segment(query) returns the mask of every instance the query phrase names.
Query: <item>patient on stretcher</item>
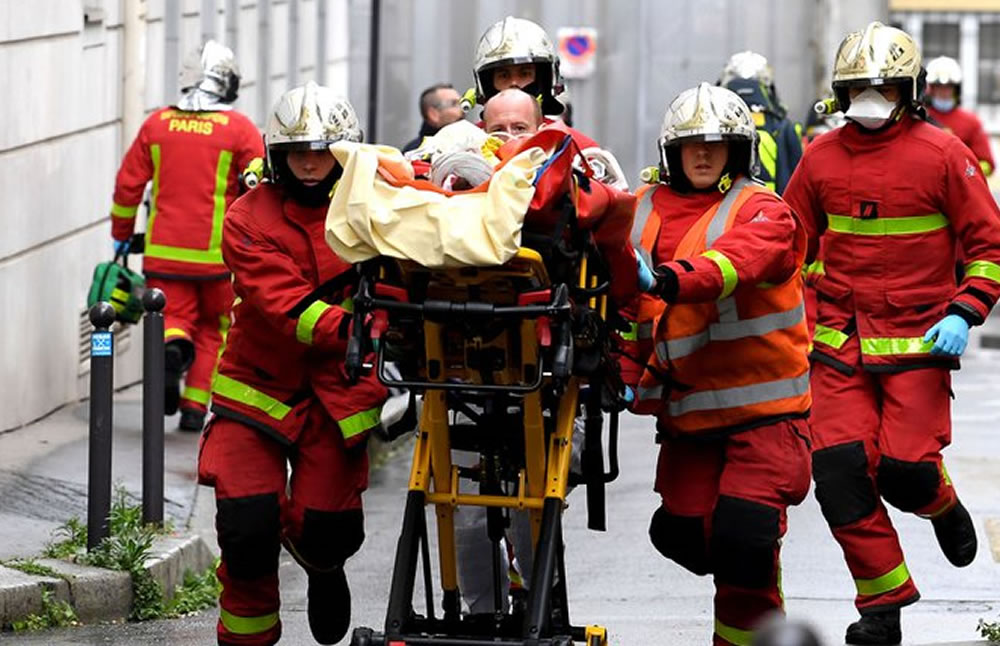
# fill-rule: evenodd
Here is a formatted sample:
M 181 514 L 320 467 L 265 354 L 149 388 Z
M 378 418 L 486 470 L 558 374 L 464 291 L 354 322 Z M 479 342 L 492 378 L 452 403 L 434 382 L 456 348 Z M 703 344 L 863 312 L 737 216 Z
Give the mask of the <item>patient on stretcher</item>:
M 515 87 L 498 93 L 487 102 L 483 112 L 484 126 L 480 128 L 464 120 L 448 125 L 432 137 L 427 138 L 419 148 L 406 155 L 413 162 L 416 176 L 426 176 L 435 185 L 450 191 L 468 190 L 486 182 L 501 159 L 498 154 L 501 147 L 509 141 L 527 139 L 543 126 L 543 118 L 537 102 L 528 94 Z M 428 160 L 430 164 L 429 172 L 425 164 Z

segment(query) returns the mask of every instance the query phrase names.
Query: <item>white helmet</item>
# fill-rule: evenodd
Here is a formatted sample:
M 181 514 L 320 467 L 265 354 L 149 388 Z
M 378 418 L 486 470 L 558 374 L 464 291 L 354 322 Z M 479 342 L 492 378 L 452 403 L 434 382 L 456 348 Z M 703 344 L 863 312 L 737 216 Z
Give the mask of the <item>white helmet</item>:
M 265 131 L 264 140 L 267 151 L 269 177 L 274 180 L 273 153 L 278 151 L 303 150 L 326 150 L 332 143 L 343 140 L 358 142 L 362 141 L 362 133 L 356 113 L 350 103 L 330 89 L 310 81 L 304 85 L 294 88 L 284 93 L 274 105 Z
M 702 81 L 698 86 L 681 92 L 670 104 L 666 112 L 658 141 L 662 170 L 671 177 L 684 177 L 683 171 L 679 166 L 679 145 L 686 141 L 703 141 L 708 142 L 727 141 L 744 144 L 747 159 L 738 170 L 751 178 L 756 174 L 757 160 L 757 132 L 750 109 L 736 93 L 723 87 L 714 86 Z M 731 163 L 739 163 L 734 158 Z
M 953 58 L 945 56 L 940 56 L 929 61 L 926 67 L 926 84 L 951 85 L 961 86 L 963 78 L 962 69 L 958 61 Z
M 724 67 L 720 78 L 719 85 L 727 85 L 730 81 L 740 78 L 757 80 L 770 90 L 774 82 L 774 72 L 765 56 L 749 50 L 732 54 Z
M 208 40 L 200 48 L 189 53 L 184 59 L 179 76 L 179 87 L 182 95 L 196 89 L 216 96 L 224 103 L 232 103 L 237 97 L 240 80 L 239 70 L 232 50 L 214 40 Z
M 508 16 L 487 29 L 479 39 L 474 62 L 474 74 L 476 86 L 477 101 L 482 105 L 497 92 L 492 83 L 493 70 L 498 67 L 522 64 L 536 64 L 536 84 L 541 95 L 543 112 L 547 114 L 560 114 L 564 106 L 554 98 L 564 91 L 563 80 L 559 71 L 559 59 L 553 43 L 543 28 L 530 20 Z

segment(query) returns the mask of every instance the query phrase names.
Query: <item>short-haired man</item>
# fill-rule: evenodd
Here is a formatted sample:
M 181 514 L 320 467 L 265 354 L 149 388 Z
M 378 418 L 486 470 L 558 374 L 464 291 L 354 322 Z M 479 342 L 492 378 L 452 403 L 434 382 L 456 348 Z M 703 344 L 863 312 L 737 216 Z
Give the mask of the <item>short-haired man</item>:
M 520 89 L 513 87 L 501 91 L 486 102 L 483 113 L 484 129 L 488 134 L 493 135 L 505 140 L 537 133 L 543 124 L 544 120 L 540 104 L 528 94 Z
M 419 104 L 419 109 L 422 119 L 422 125 L 416 137 L 405 145 L 402 149 L 404 153 L 418 148 L 425 137 L 433 136 L 443 127 L 463 118 L 464 113 L 460 105 L 460 96 L 451 84 L 439 83 L 425 89 L 420 95 Z

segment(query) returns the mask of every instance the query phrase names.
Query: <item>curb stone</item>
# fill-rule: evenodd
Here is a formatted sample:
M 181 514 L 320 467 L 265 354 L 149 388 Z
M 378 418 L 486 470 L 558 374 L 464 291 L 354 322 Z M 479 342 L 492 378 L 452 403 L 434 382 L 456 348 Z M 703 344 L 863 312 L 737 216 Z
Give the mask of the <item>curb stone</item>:
M 126 620 L 131 609 L 133 595 L 130 575 L 126 572 L 97 568 L 54 559 L 38 559 L 37 562 L 56 571 L 60 578 L 30 575 L 15 569 L 0 566 L 0 627 L 4 627 L 33 613 L 38 613 L 42 607 L 42 591 L 47 589 L 55 592 L 55 598 L 69 603 L 74 609 L 81 623 L 94 623 Z M 198 534 L 187 536 L 169 536 L 157 537 L 151 551 L 153 555 L 145 562 L 145 567 L 162 586 L 165 598 L 172 598 L 175 588 L 182 583 L 185 571 L 202 572 L 214 563 L 214 557 L 206 542 Z

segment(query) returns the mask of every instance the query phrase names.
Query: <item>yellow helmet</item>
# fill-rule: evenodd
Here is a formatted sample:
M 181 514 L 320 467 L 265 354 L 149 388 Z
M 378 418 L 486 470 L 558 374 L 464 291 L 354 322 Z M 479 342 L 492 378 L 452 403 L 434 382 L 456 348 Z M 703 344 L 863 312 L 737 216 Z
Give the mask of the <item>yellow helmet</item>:
M 863 30 L 848 34 L 840 44 L 835 59 L 832 84 L 834 91 L 841 103 L 841 108 L 846 109 L 849 102 L 846 98 L 846 88 L 853 86 L 873 86 L 910 82 L 910 101 L 915 103 L 919 96 L 918 82 L 921 74 L 921 55 L 918 45 L 912 37 L 905 31 L 874 21 Z

